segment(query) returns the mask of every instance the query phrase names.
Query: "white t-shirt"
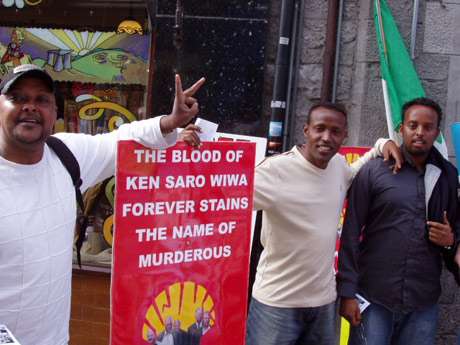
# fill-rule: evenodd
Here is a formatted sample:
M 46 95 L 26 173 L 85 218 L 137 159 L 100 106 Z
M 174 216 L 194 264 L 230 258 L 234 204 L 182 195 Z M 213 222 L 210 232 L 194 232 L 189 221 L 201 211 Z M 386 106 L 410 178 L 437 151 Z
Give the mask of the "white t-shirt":
M 69 328 L 73 242 L 76 210 L 75 190 L 70 175 L 52 150 L 45 146 L 44 156 L 40 162 L 30 165 L 17 164 L 0 158 L 0 324 L 6 324 L 22 345 L 63 345 L 69 342 Z M 159 125 L 159 117 L 121 126 L 117 132 L 94 136 L 79 134 L 61 133 L 57 135 L 71 150 L 79 162 L 83 182 L 82 191 L 114 174 L 117 141 L 123 139 L 132 139 L 143 138 L 142 143 L 153 147 L 164 148 L 176 142 L 176 131 L 163 138 Z
M 174 345 L 174 341 L 173 334 L 171 333 L 165 333 L 161 341 L 157 341 L 157 345 Z
M 321 169 L 307 161 L 296 147 L 286 153 L 268 158 L 255 168 L 254 209 L 263 210 L 261 241 L 264 248 L 259 261 L 252 294 L 255 299 L 267 305 L 286 308 L 309 307 L 318 307 L 332 302 L 336 299 L 335 277 L 333 267 L 335 247 L 340 214 L 346 193 L 354 175 L 365 162 L 376 156 L 386 142 L 379 140 L 375 148 L 350 167 L 342 155 L 336 154 L 330 161 L 326 169 Z

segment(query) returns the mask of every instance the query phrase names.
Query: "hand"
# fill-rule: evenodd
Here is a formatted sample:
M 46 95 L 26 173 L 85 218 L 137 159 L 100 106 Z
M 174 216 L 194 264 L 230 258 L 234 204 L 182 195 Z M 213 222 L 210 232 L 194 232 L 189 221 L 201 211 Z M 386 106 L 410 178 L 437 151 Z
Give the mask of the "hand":
M 385 144 L 383 148 L 383 152 L 384 161 L 388 161 L 391 158 L 396 162 L 392 165 L 390 167 L 395 175 L 402 167 L 402 165 L 404 161 L 403 155 L 402 155 L 399 147 L 398 147 L 394 141 L 390 140 L 388 140 Z
M 358 303 L 356 299 L 352 298 L 342 298 L 340 304 L 340 315 L 342 316 L 349 321 L 351 325 L 355 327 L 359 325 L 361 321 L 361 314 L 360 312 Z
M 161 118 L 160 123 L 160 127 L 163 134 L 169 133 L 178 127 L 186 125 L 198 112 L 199 108 L 197 100 L 192 97 L 200 88 L 206 80 L 202 78 L 185 91 L 183 91 L 180 76 L 176 74 L 175 79 L 175 97 L 173 107 L 171 114 Z
M 448 220 L 446 211 L 445 210 L 443 215 L 444 219 L 444 223 L 441 223 L 429 221 L 427 223 L 429 230 L 429 237 L 430 241 L 442 247 L 454 245 L 454 235 Z
M 200 127 L 193 124 L 189 124 L 179 135 L 179 139 L 177 140 L 183 141 L 190 145 L 190 146 L 197 147 L 201 146 L 201 141 L 197 133 L 201 133 L 201 129 Z

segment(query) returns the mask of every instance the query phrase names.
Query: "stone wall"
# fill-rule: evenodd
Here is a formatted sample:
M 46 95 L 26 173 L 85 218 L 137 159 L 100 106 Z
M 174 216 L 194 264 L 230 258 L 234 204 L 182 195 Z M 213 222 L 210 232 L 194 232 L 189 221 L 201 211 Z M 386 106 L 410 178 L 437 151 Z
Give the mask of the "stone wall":
M 371 0 L 345 0 L 341 42 L 337 100 L 343 103 L 349 111 L 349 136 L 346 145 L 372 145 L 376 138 L 387 136 L 387 132 L 373 17 Z M 450 156 L 454 155 L 450 141 L 449 123 L 460 120 L 460 33 L 460 0 L 449 0 L 427 1 L 421 0 L 417 32 L 415 65 L 420 76 L 427 95 L 440 103 L 446 113 L 442 126 L 448 145 Z M 291 144 L 304 142 L 302 130 L 308 109 L 313 102 L 318 101 L 320 96 L 328 0 L 306 0 L 300 53 L 300 65 L 298 71 L 296 100 Z M 446 272 L 442 278 L 443 292 L 441 299 L 441 317 L 437 344 L 443 345 L 455 344 L 455 332 L 460 329 L 460 289 Z M 274 65 L 279 22 L 280 2 L 274 0 L 271 5 L 270 26 L 267 45 L 264 99 L 264 128 L 268 128 L 270 112 L 269 106 L 272 90 Z M 413 0 L 387 0 L 404 39 L 409 47 Z

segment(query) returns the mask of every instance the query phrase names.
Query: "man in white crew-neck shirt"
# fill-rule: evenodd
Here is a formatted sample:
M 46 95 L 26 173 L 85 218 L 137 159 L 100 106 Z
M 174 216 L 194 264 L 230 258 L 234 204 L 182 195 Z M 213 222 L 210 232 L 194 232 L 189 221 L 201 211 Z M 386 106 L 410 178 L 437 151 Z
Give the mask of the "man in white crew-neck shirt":
M 378 155 L 391 156 L 396 159 L 396 168 L 401 167 L 401 156 L 397 147 L 392 141 L 378 140 L 374 148 L 350 167 L 345 158 L 337 153 L 347 134 L 347 121 L 345 108 L 332 103 L 320 103 L 310 109 L 304 131 L 306 143 L 282 154 L 268 158 L 255 168 L 254 207 L 263 211 L 261 241 L 264 248 L 258 264 L 247 325 L 246 345 L 336 345 L 336 289 L 333 265 L 338 223 L 346 192 L 355 174 L 364 163 Z
M 56 119 L 56 105 L 53 79 L 42 69 L 33 65 L 20 65 L 8 74 L 0 83 L 0 289 L 0 324 L 6 324 L 22 345 L 66 345 L 69 339 L 69 329 L 72 255 L 76 209 L 75 191 L 70 175 L 57 156 L 44 142 L 50 136 Z M 176 128 L 185 124 L 198 113 L 198 102 L 192 97 L 205 80 L 200 80 L 187 90 L 183 91 L 180 78 L 176 75 L 176 90 L 173 108 L 170 115 L 125 124 L 113 132 L 94 136 L 82 134 L 60 133 L 56 135 L 69 147 L 79 163 L 83 183 L 81 187 L 82 191 L 114 174 L 117 140 L 133 139 L 145 145 L 156 148 L 165 148 L 174 144 L 177 137 Z

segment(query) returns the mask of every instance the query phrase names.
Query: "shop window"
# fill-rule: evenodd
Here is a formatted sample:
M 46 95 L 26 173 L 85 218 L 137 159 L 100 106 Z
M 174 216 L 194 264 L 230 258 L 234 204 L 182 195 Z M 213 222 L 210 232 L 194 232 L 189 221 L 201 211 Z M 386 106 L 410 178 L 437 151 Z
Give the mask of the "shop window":
M 109 132 L 118 128 L 121 124 L 145 118 L 146 108 L 150 45 L 151 37 L 148 27 L 148 17 L 145 1 L 102 1 L 98 0 L 86 1 L 77 0 L 71 1 L 32 0 L 20 1 L 4 0 L 0 8 L 0 78 L 17 65 L 25 63 L 32 63 L 44 68 L 56 82 L 56 95 L 58 107 L 58 118 L 55 128 L 56 133 L 60 131 L 93 134 Z M 82 264 L 88 266 L 97 266 L 110 268 L 114 182 L 112 178 L 90 189 L 85 196 L 86 206 L 90 219 L 87 238 L 82 249 Z
M 201 109 L 200 116 L 219 124 L 219 131 L 247 135 L 265 135 L 261 127 L 262 107 L 262 93 L 264 89 L 264 80 L 265 46 L 269 0 L 181 0 L 183 17 L 182 24 L 182 37 L 181 44 L 177 44 L 175 34 L 176 6 L 178 1 L 158 0 L 156 64 L 155 77 L 153 85 L 154 100 L 153 105 L 153 113 L 166 113 L 172 100 L 171 95 L 174 85 L 171 76 L 176 70 L 184 76 L 184 84 L 188 85 L 203 75 L 208 80 L 198 95 Z
M 55 130 L 93 134 L 111 131 L 126 123 L 149 116 L 170 113 L 174 92 L 174 73 L 180 72 L 185 87 L 203 76 L 208 80 L 198 95 L 201 110 L 199 116 L 218 123 L 220 132 L 251 135 L 261 135 L 262 100 L 268 9 L 269 0 L 184 0 L 180 1 L 162 0 L 155 1 L 133 0 L 0 0 L 0 78 L 12 68 L 20 63 L 34 63 L 46 69 L 56 82 L 58 109 L 58 119 Z M 82 250 L 82 263 L 86 266 L 110 268 L 113 219 L 114 179 L 110 179 L 89 190 L 85 196 L 90 217 L 90 224 L 87 239 Z M 176 27 L 176 12 L 178 3 L 182 4 L 181 28 Z M 150 19 L 154 21 L 151 28 Z

